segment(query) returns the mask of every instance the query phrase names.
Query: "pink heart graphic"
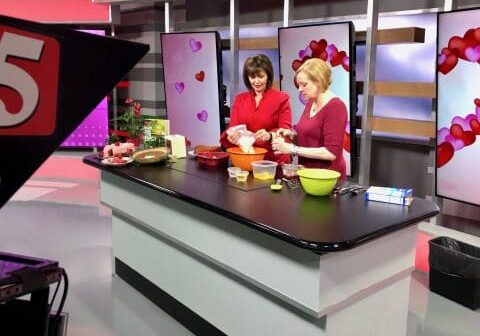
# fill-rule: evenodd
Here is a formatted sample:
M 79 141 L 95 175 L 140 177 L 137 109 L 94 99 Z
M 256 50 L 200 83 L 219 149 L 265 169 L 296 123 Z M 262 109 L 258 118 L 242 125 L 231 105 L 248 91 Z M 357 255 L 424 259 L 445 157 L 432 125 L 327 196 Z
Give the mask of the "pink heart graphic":
M 478 45 L 477 47 L 473 48 L 474 47 L 469 47 L 465 49 L 465 56 L 467 59 L 468 60 L 472 62 L 477 62 L 480 58 L 480 49 Z
M 437 131 L 437 144 L 439 145 L 444 142 L 446 137 L 450 134 L 450 129 L 446 127 L 443 127 Z
M 469 130 L 471 130 L 469 122 L 468 122 L 463 118 L 459 116 L 457 116 L 453 118 L 451 124 L 459 124 L 462 128 L 464 131 Z
M 175 87 L 176 91 L 180 94 L 184 91 L 185 85 L 183 82 L 177 82 L 176 84 L 175 82 Z
M 190 38 L 192 39 L 189 39 L 189 45 L 192 51 L 195 52 L 199 51 L 202 47 L 202 43 L 201 42 L 194 39 L 195 38 Z
M 447 57 L 446 55 L 442 53 L 442 55 L 441 53 L 438 57 L 438 64 L 440 65 L 444 63 Z
M 307 56 L 311 56 L 311 52 L 312 52 L 309 46 L 308 46 L 303 50 L 299 50 L 298 55 L 299 58 L 302 59 Z
M 343 56 L 342 63 L 342 67 L 345 69 L 343 70 L 349 71 L 349 58 L 350 57 L 346 56 L 344 58 Z
M 459 150 L 461 149 L 465 146 L 464 142 L 460 139 L 457 139 L 452 136 L 453 135 L 448 135 L 445 139 L 445 141 L 450 142 L 453 146 L 455 150 Z
M 304 105 L 306 105 L 308 102 L 308 98 L 307 98 L 301 93 L 299 93 L 299 101 Z
M 197 119 L 203 122 L 206 122 L 208 118 L 208 112 L 206 110 L 202 110 L 202 111 L 197 113 Z
M 337 48 L 334 44 L 331 44 L 326 47 L 326 51 L 328 55 L 327 61 L 329 61 L 338 53 L 338 49 Z

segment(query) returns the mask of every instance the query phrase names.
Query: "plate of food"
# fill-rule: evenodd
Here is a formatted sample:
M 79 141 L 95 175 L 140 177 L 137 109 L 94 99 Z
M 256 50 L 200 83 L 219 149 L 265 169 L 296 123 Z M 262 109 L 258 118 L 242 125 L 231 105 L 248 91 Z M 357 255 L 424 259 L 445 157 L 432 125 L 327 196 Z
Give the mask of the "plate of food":
M 157 163 L 163 161 L 167 159 L 168 155 L 167 149 L 163 147 L 160 147 L 156 148 L 148 149 L 137 152 L 133 154 L 133 160 L 141 164 L 148 164 Z
M 133 158 L 129 157 L 112 157 L 108 158 L 104 158 L 101 162 L 102 164 L 112 166 L 122 166 L 127 165 L 127 164 L 132 162 L 133 160 Z

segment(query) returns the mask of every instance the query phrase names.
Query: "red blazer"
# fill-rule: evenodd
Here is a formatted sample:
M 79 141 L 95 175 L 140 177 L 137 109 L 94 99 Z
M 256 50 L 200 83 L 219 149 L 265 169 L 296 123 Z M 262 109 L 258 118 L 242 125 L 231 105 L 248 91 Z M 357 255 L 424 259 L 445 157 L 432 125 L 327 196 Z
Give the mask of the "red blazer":
M 270 88 L 264 92 L 264 94 L 257 108 L 255 102 L 255 95 L 253 91 L 249 91 L 237 95 L 232 106 L 229 127 L 235 126 L 241 124 L 245 124 L 248 130 L 255 133 L 262 128 L 269 132 L 275 131 L 279 128 L 291 129 L 291 111 L 288 94 L 280 91 L 274 88 Z M 264 148 L 269 150 L 264 159 L 280 162 L 278 163 L 291 162 L 290 155 L 274 155 L 272 149 L 270 142 L 260 141 L 256 141 L 254 146 Z M 223 132 L 220 139 L 222 147 L 227 148 L 235 146 L 228 141 L 226 132 Z

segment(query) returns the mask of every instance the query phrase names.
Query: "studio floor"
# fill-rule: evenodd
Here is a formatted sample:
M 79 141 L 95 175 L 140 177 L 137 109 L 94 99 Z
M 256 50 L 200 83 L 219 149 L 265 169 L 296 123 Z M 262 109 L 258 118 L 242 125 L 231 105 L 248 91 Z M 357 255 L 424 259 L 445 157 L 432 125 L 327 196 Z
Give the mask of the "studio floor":
M 56 260 L 67 270 L 70 280 L 70 290 L 64 310 L 68 313 L 67 336 L 151 335 L 179 336 L 192 334 L 168 315 L 112 273 L 111 214 L 109 209 L 99 203 L 99 171 L 81 163 L 82 156 L 89 153 L 75 152 L 56 152 L 0 211 L 0 251 L 8 252 Z M 428 290 L 428 275 L 421 271 L 423 267 L 410 275 L 409 297 L 400 303 L 392 302 L 390 309 L 409 310 L 404 323 L 405 336 L 457 336 L 478 335 L 480 328 L 480 310 L 474 311 L 450 301 Z M 424 248 L 425 236 L 419 234 L 419 250 Z M 351 316 L 352 323 L 361 323 L 356 316 Z M 373 329 L 368 336 L 378 334 Z

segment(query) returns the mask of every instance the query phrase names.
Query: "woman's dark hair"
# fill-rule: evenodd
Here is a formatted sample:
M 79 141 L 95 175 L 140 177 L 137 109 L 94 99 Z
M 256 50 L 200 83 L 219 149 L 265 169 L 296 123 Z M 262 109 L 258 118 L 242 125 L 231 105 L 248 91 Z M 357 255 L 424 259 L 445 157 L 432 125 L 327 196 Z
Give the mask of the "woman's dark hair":
M 248 57 L 244 64 L 243 71 L 243 78 L 245 86 L 249 89 L 251 89 L 251 85 L 248 77 L 253 77 L 259 74 L 263 70 L 267 75 L 267 81 L 266 88 L 268 89 L 272 86 L 274 73 L 273 72 L 273 67 L 271 62 L 269 58 L 263 54 L 259 54 L 259 55 Z

